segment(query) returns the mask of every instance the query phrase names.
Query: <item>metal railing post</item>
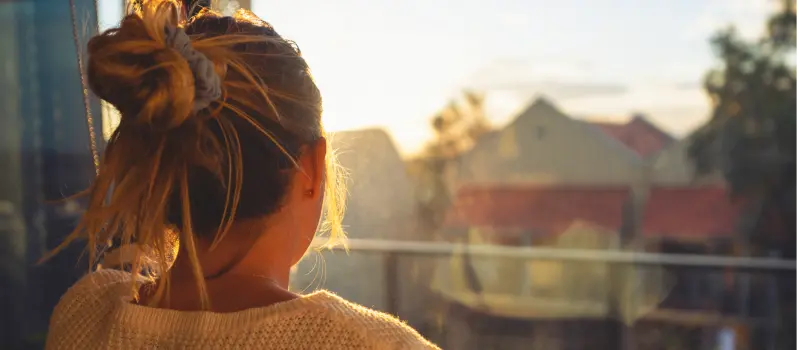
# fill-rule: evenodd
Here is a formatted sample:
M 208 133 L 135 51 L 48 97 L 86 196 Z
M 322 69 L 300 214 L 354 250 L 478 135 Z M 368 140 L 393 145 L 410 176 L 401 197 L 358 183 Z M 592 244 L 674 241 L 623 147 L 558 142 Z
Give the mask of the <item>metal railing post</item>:
M 397 316 L 399 311 L 399 294 L 398 286 L 399 288 L 398 277 L 398 254 L 393 252 L 389 252 L 384 254 L 384 272 L 386 284 L 385 289 L 385 306 L 388 313 Z

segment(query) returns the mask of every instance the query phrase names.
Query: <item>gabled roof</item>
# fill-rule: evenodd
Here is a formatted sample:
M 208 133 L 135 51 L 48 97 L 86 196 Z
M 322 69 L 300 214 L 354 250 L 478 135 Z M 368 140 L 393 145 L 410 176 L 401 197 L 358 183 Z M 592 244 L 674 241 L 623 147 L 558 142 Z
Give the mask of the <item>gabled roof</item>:
M 634 116 L 631 120 L 626 123 L 617 123 L 588 121 L 589 126 L 597 128 L 610 137 L 621 143 L 640 156 L 644 157 L 652 155 L 662 150 L 674 142 L 674 138 L 653 124 L 642 116 Z
M 364 129 L 366 130 L 347 131 L 334 133 L 331 138 L 332 147 L 336 150 L 340 164 L 346 174 L 348 209 L 345 213 L 344 224 L 349 236 L 356 238 L 375 238 L 408 239 L 419 231 L 414 228 L 416 217 L 416 207 L 414 195 L 414 187 L 407 174 L 405 165 L 388 133 L 381 129 Z
M 578 220 L 616 231 L 621 225 L 624 203 L 629 197 L 629 188 L 624 186 L 495 186 L 464 186 L 458 193 L 453 208 L 447 217 L 445 225 L 451 227 L 489 227 L 509 229 L 522 229 L 547 235 L 561 233 Z
M 499 130 L 495 130 L 484 135 L 478 140 L 477 145 L 488 145 L 497 142 L 505 131 L 527 127 L 538 118 L 542 116 L 559 116 L 573 123 L 577 123 L 584 135 L 597 141 L 602 143 L 602 147 L 608 146 L 619 154 L 624 156 L 624 159 L 631 164 L 638 166 L 641 162 L 641 156 L 636 152 L 614 138 L 608 135 L 599 128 L 592 126 L 584 129 L 582 123 L 588 123 L 581 120 L 575 119 L 560 110 L 555 104 L 545 97 L 539 96 L 529 105 L 524 109 L 503 129 Z

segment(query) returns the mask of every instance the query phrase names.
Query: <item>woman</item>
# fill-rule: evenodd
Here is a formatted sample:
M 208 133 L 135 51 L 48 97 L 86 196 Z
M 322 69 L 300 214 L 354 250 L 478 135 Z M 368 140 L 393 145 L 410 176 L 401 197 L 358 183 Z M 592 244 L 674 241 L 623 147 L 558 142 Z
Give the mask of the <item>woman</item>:
M 98 177 L 86 193 L 90 203 L 75 232 L 63 243 L 86 237 L 91 262 L 97 262 L 95 248 L 100 243 L 115 242 L 135 248 L 125 270 L 100 269 L 84 277 L 65 294 L 54 311 L 47 340 L 48 349 L 139 349 L 162 348 L 297 349 L 419 349 L 436 348 L 413 330 L 393 317 L 355 305 L 325 291 L 301 296 L 287 290 L 290 270 L 308 250 L 324 211 L 332 239 L 340 237 L 343 202 L 341 182 L 321 126 L 321 96 L 297 47 L 249 12 L 239 11 L 234 17 L 222 17 L 206 10 L 189 20 L 182 20 L 180 7 L 172 1 L 146 1 L 116 27 L 89 40 L 88 84 L 99 97 L 115 106 L 121 113 L 121 122 L 108 144 Z

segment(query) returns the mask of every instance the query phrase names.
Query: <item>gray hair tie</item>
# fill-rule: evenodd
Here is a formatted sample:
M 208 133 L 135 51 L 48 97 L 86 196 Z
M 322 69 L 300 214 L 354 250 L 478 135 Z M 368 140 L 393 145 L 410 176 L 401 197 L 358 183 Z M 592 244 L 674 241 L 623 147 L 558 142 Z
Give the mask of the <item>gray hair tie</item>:
M 167 46 L 172 48 L 181 54 L 186 59 L 193 74 L 195 82 L 195 95 L 193 103 L 193 112 L 196 112 L 209 106 L 211 102 L 221 97 L 221 78 L 215 71 L 213 62 L 204 55 L 192 47 L 190 38 L 182 28 L 169 26 L 165 28 L 165 41 Z

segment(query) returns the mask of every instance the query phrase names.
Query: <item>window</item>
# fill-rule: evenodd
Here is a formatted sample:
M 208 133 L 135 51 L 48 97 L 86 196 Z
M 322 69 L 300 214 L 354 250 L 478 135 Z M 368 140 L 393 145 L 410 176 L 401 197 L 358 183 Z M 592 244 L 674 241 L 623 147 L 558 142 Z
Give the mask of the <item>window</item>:
M 540 140 L 544 138 L 546 134 L 546 130 L 545 127 L 541 126 L 537 126 L 536 129 L 536 138 Z
M 345 223 L 351 239 L 348 255 L 338 249 L 310 256 L 293 269 L 292 288 L 302 292 L 325 287 L 348 299 L 399 316 L 445 349 L 580 349 L 652 348 L 711 349 L 775 349 L 793 346 L 795 317 L 796 193 L 796 66 L 779 36 L 763 37 L 758 30 L 775 15 L 797 12 L 757 1 L 742 8 L 738 2 L 641 2 L 618 0 L 618 7 L 582 0 L 571 6 L 520 1 L 478 2 L 322 1 L 208 0 L 228 15 L 239 6 L 248 7 L 301 47 L 324 98 L 324 124 L 350 175 L 350 201 Z M 47 204 L 86 187 L 95 174 L 68 1 L 0 0 L 0 170 L 0 279 L 6 282 L 0 290 L 0 342 L 10 348 L 41 348 L 51 310 L 64 290 L 84 272 L 78 246 L 39 268 L 33 263 L 72 229 L 84 203 Z M 96 0 L 73 0 L 89 34 L 115 26 L 124 15 L 125 0 Z M 119 111 L 90 95 L 88 108 L 95 117 L 99 152 L 119 122 Z M 430 116 L 448 114 L 448 126 L 432 131 Z M 743 33 L 737 37 L 707 23 L 731 23 Z M 632 19 L 647 30 L 622 30 Z M 762 135 L 751 143 L 742 133 Z
M 4 348 L 42 348 L 50 313 L 66 288 L 85 272 L 86 263 L 79 261 L 81 247 L 71 247 L 45 265 L 37 266 L 36 262 L 71 231 L 80 212 L 74 202 L 50 203 L 85 188 L 94 175 L 83 95 L 77 63 L 69 1 L 0 1 L 0 61 L 4 67 L 0 71 L 0 114 L 0 169 L 0 238 L 2 291 L 0 321 L 0 341 Z M 92 0 L 75 0 L 76 12 L 84 14 L 89 24 L 96 21 Z M 99 101 L 91 98 L 89 107 L 96 115 L 100 115 Z M 100 129 L 100 121 L 91 127 Z

